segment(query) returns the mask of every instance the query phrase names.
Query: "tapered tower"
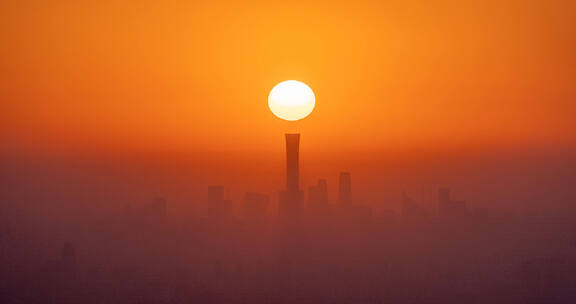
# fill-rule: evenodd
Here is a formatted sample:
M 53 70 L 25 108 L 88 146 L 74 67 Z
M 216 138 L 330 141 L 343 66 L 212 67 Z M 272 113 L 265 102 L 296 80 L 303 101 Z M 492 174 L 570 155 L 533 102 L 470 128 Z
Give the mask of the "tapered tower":
M 301 216 L 302 206 L 302 193 L 299 184 L 299 148 L 300 134 L 296 133 L 291 134 L 285 134 L 286 144 L 286 190 L 280 193 L 280 197 L 279 212 L 281 217 L 286 220 L 296 220 Z

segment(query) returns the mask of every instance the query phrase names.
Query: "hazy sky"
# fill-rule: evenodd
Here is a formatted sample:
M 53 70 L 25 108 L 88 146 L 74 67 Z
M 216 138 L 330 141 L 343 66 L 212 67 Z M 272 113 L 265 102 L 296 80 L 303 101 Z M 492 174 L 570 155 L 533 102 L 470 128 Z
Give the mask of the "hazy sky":
M 256 166 L 261 180 L 272 173 L 280 184 L 285 131 L 302 131 L 303 162 L 309 173 L 323 165 L 335 177 L 339 169 L 360 173 L 375 168 L 368 163 L 391 156 L 379 167 L 395 163 L 394 156 L 416 167 L 420 158 L 440 153 L 445 158 L 473 158 L 476 153 L 498 154 L 503 151 L 574 148 L 576 124 L 576 1 L 280 1 L 23 1 L 5 0 L 0 2 L 0 138 L 2 145 L 36 152 L 57 151 L 71 153 L 155 153 L 215 161 L 202 163 L 205 171 L 219 166 L 223 172 L 232 170 L 241 179 L 250 166 Z M 279 120 L 267 109 L 267 93 L 277 82 L 293 78 L 305 82 L 315 91 L 318 106 L 308 118 L 295 124 Z M 276 168 L 261 164 L 272 159 Z
M 154 147 L 163 146 L 179 149 L 263 151 L 267 145 L 283 144 L 276 139 L 286 130 L 298 128 L 316 149 L 383 150 L 441 145 L 567 145 L 574 136 L 576 60 L 576 6 L 573 1 L 363 1 L 348 2 L 320 1 L 237 1 L 8 1 L 0 2 L 0 98 L 2 102 L 2 130 L 13 140 L 32 142 L 37 140 L 86 141 L 97 145 Z M 276 83 L 288 79 L 298 79 L 310 85 L 317 95 L 317 108 L 309 118 L 293 126 L 276 119 L 267 109 L 267 94 Z

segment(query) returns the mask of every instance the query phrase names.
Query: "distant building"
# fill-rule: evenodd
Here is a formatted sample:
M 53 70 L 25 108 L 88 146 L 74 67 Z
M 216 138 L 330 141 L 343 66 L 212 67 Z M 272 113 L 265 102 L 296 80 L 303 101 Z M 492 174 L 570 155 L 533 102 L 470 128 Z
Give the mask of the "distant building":
M 317 185 L 311 186 L 309 187 L 308 192 L 308 203 L 310 206 L 315 204 L 320 205 L 324 205 L 328 204 L 328 202 L 327 181 L 324 179 L 319 179 Z
M 419 220 L 425 217 L 426 213 L 424 209 L 420 206 L 418 204 L 415 200 L 409 197 L 406 192 L 402 192 L 401 212 L 403 219 L 411 221 L 412 220 Z
M 299 219 L 302 214 L 302 205 L 303 195 L 299 185 L 299 146 L 300 134 L 296 133 L 297 134 L 285 134 L 286 144 L 286 190 L 280 193 L 279 206 L 279 214 L 282 220 L 287 221 L 293 221 Z
M 338 202 L 341 204 L 347 205 L 352 203 L 351 179 L 351 176 L 349 172 L 341 172 L 339 178 L 339 193 Z
M 454 218 L 461 217 L 465 216 L 467 213 L 467 209 L 465 201 L 460 201 L 452 200 L 450 194 L 450 188 L 439 188 L 438 207 L 438 212 L 440 217 L 450 217 Z
M 313 215 L 326 215 L 329 211 L 330 207 L 328 199 L 327 183 L 326 179 L 319 179 L 316 185 L 310 186 L 308 189 L 307 207 L 309 212 Z
M 156 197 L 149 203 L 140 205 L 135 207 L 130 204 L 126 204 L 123 209 L 123 215 L 130 223 L 135 224 L 135 223 L 144 224 L 158 223 L 163 222 L 167 215 L 167 202 L 164 198 L 160 197 Z
M 209 203 L 214 202 L 219 202 L 223 200 L 224 200 L 224 198 L 225 190 L 223 186 L 215 185 L 211 186 L 208 186 L 208 201 Z
M 232 217 L 232 201 L 225 199 L 225 191 L 223 186 L 215 185 L 208 187 L 208 217 L 215 219 L 221 219 L 228 218 Z

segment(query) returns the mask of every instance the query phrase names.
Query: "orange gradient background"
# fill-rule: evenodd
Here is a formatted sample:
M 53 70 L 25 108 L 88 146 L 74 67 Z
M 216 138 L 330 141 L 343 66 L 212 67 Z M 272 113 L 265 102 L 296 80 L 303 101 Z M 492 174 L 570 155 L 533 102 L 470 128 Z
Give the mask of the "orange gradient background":
M 207 183 L 230 183 L 242 181 L 235 191 L 277 190 L 283 187 L 283 132 L 301 132 L 304 182 L 309 185 L 318 176 L 328 176 L 332 186 L 339 170 L 351 170 L 357 181 L 372 180 L 376 185 L 379 172 L 399 176 L 404 169 L 397 161 L 426 170 L 422 160 L 439 158 L 469 164 L 479 155 L 515 155 L 520 152 L 549 151 L 572 151 L 576 143 L 576 2 L 570 1 L 345 1 L 23 1 L 0 1 L 0 144 L 8 151 L 38 155 L 103 155 L 124 161 L 151 157 L 161 162 L 174 162 L 173 169 L 192 172 L 200 190 Z M 267 109 L 267 95 L 275 83 L 292 78 L 308 83 L 316 95 L 316 108 L 309 117 L 296 123 L 280 121 Z M 412 175 L 412 181 L 417 184 L 419 175 Z

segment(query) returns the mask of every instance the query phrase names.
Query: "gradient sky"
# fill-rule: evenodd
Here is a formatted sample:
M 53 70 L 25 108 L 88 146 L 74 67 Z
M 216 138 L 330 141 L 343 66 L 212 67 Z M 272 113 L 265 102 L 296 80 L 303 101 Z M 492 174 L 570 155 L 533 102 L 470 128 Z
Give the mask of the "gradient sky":
M 5 0 L 0 2 L 0 139 L 4 146 L 35 151 L 126 153 L 149 151 L 164 154 L 192 155 L 204 159 L 221 157 L 246 163 L 261 159 L 282 160 L 284 132 L 302 131 L 304 162 L 334 164 L 353 170 L 363 168 L 343 165 L 347 159 L 379 159 L 384 155 L 408 156 L 441 153 L 460 156 L 467 153 L 545 149 L 573 149 L 576 144 L 576 85 L 576 1 L 536 1 L 361 1 L 184 1 L 25 1 Z M 277 82 L 293 78 L 305 82 L 316 92 L 317 107 L 307 119 L 294 124 L 279 120 L 267 109 L 267 93 Z

